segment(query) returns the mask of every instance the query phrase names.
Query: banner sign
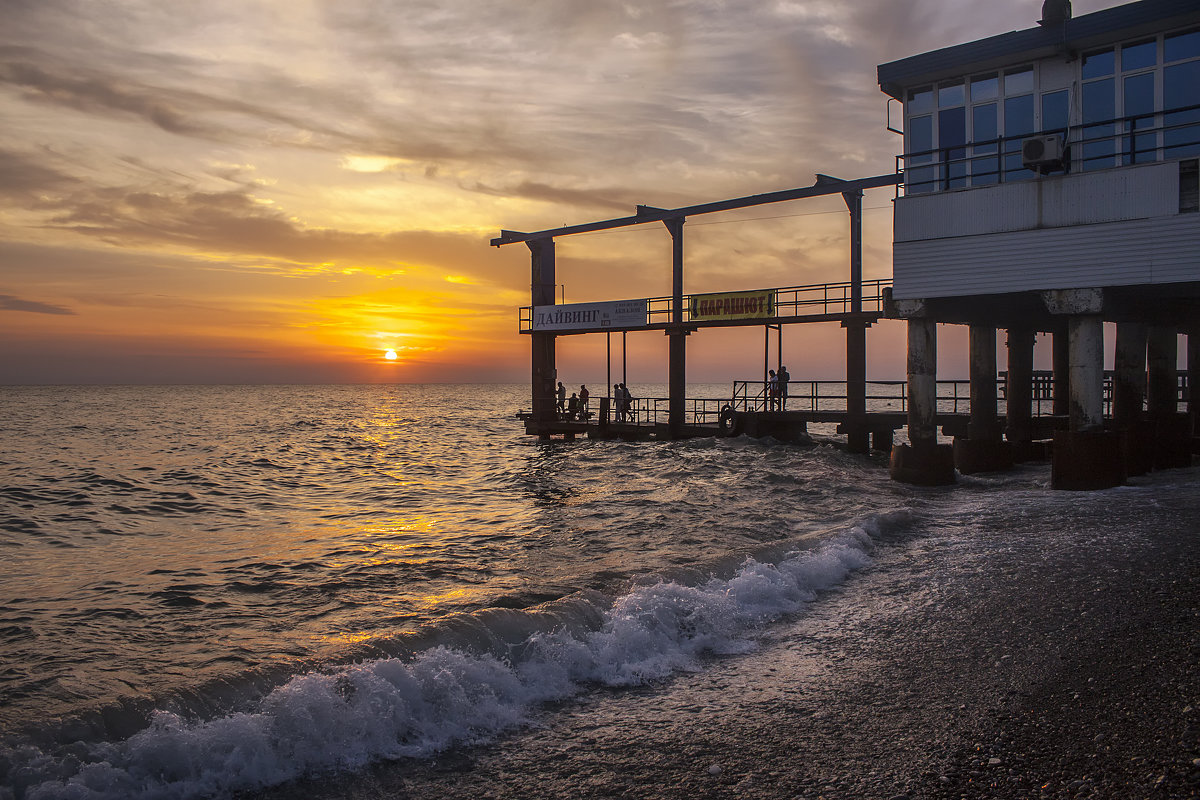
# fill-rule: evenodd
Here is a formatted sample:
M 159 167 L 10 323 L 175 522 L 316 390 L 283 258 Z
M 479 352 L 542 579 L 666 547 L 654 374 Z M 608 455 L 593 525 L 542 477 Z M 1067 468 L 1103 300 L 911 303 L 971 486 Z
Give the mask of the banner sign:
M 647 322 L 647 301 L 643 299 L 602 302 L 535 306 L 533 310 L 531 331 L 582 330 L 613 327 L 628 328 L 645 326 Z
M 691 295 L 689 309 L 691 321 L 724 320 L 762 318 L 774 317 L 774 289 L 760 291 Z

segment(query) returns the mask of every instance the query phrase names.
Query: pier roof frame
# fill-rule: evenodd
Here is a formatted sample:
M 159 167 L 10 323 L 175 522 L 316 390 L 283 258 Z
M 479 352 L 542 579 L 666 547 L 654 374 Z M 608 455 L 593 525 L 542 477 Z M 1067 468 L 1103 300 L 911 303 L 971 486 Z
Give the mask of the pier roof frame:
M 816 183 L 809 186 L 671 209 L 640 205 L 636 206 L 636 215 L 533 232 L 502 230 L 500 236 L 491 240 L 490 244 L 495 247 L 522 242 L 530 242 L 551 239 L 562 236 L 608 230 L 655 222 L 664 222 L 698 215 L 821 196 L 860 192 L 869 189 L 898 185 L 901 175 L 891 174 L 846 181 L 818 174 Z

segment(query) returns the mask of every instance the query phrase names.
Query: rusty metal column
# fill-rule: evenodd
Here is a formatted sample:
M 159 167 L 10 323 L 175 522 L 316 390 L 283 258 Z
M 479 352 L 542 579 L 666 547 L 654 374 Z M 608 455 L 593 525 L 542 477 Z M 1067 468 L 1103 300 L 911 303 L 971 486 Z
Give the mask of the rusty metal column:
M 846 320 L 842 326 L 846 331 L 846 379 L 847 413 L 846 427 L 848 451 L 854 453 L 869 453 L 869 433 L 866 423 L 866 333 L 869 323 L 858 320 Z M 850 313 L 861 313 L 863 309 L 862 268 L 862 207 L 863 191 L 858 190 L 841 193 L 850 213 Z
M 1029 460 L 1034 457 L 1032 444 L 1033 432 L 1032 420 L 1033 414 L 1033 380 L 1035 332 L 1028 329 L 1009 328 L 1007 339 L 1006 420 L 1005 437 L 1011 446 L 1015 462 Z
M 672 236 L 672 309 L 671 326 L 666 333 L 669 339 L 668 424 L 671 437 L 676 438 L 682 435 L 686 419 L 686 337 L 688 333 L 683 324 L 683 228 L 685 217 L 662 220 Z
M 534 423 L 549 423 L 555 420 L 555 382 L 557 376 L 555 358 L 555 334 L 546 332 L 535 332 L 531 334 L 532 346 L 532 409 Z M 534 308 L 545 305 L 553 305 L 555 301 L 555 241 L 551 238 L 525 242 L 531 251 L 531 304 Z M 548 433 L 540 433 L 541 438 L 548 438 Z

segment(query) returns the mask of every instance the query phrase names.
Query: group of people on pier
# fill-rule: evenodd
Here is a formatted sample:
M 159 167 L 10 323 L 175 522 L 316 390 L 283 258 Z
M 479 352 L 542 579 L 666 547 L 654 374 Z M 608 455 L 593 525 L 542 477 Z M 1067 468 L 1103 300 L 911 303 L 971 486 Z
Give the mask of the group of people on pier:
M 632 396 L 627 386 L 622 383 L 614 384 L 613 391 L 613 400 L 617 422 L 624 422 L 632 420 Z
M 559 420 L 578 421 L 586 421 L 590 415 L 589 405 L 590 395 L 586 385 L 581 385 L 578 393 L 571 393 L 569 399 L 563 383 L 558 381 L 556 391 L 556 413 Z M 632 396 L 627 386 L 621 382 L 613 385 L 613 406 L 617 422 L 632 421 Z
M 569 400 L 566 395 L 566 390 L 561 380 L 557 383 L 556 396 L 556 412 L 560 420 L 585 421 L 591 413 L 588 408 L 590 395 L 586 385 L 581 385 L 579 393 L 571 393 Z
M 778 372 L 772 370 L 768 370 L 767 390 L 768 410 L 773 411 L 778 410 L 785 411 L 788 394 L 788 384 L 791 379 L 786 367 L 781 365 Z

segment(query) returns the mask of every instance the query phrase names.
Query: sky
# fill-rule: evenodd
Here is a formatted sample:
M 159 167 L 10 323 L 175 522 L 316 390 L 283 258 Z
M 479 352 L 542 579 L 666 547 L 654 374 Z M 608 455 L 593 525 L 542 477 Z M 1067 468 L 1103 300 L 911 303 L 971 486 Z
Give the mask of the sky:
M 0 384 L 505 382 L 529 380 L 529 341 L 518 333 L 518 307 L 529 304 L 529 251 L 522 245 L 488 246 L 501 229 L 530 231 L 629 215 L 637 204 L 674 207 L 809 185 L 817 172 L 849 179 L 891 173 L 901 141 L 886 129 L 887 98 L 877 87 L 878 63 L 1036 24 L 1041 0 L 658 0 L 21 0 L 0 2 Z M 792 286 L 848 279 L 848 220 L 840 196 L 694 218 L 685 226 L 687 293 Z M 670 294 L 670 237 L 661 225 L 558 239 L 557 276 L 567 303 Z M 689 337 L 689 380 L 758 379 L 745 354 L 763 352 L 762 329 L 712 330 Z M 842 375 L 842 334 L 836 325 L 789 326 L 784 345 L 793 379 Z M 865 277 L 890 277 L 891 192 L 884 188 L 865 195 Z M 605 367 L 606 337 L 559 337 L 559 370 L 598 383 Z M 666 337 L 645 332 L 627 337 L 631 381 L 665 381 Z M 903 377 L 903 329 L 884 323 L 868 338 L 871 377 Z M 1106 0 L 1074 0 L 1075 15 L 1120 4 Z

